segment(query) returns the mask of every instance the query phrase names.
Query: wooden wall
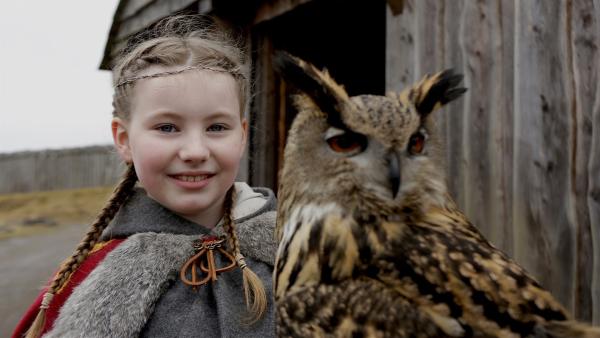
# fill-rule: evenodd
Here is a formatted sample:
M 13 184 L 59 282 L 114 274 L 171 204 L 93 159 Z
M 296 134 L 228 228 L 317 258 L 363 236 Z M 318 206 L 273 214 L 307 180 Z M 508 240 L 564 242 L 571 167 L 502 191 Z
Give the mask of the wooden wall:
M 92 146 L 80 148 L 21 152 L 5 154 L 0 154 L 0 194 L 53 190 L 57 190 L 99 186 L 113 186 L 118 180 L 125 168 L 115 151 L 113 146 Z
M 454 68 L 465 75 L 465 83 L 469 89 L 466 96 L 438 113 L 438 125 L 446 139 L 448 179 L 452 194 L 471 220 L 499 247 L 514 257 L 559 298 L 579 318 L 600 324 L 600 89 L 599 81 L 600 0 L 514 0 L 473 1 L 469 0 L 409 0 L 400 16 L 393 16 L 388 9 L 387 33 L 386 86 L 387 90 L 399 90 L 424 75 L 446 68 Z

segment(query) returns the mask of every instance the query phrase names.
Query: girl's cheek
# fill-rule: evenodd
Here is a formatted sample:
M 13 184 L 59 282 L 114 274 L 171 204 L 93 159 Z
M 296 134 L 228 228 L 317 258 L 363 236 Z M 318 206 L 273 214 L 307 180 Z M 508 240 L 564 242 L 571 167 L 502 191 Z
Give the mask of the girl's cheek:
M 239 144 L 235 143 L 227 143 L 225 144 L 221 144 L 217 147 L 219 148 L 211 147 L 212 151 L 213 149 L 212 153 L 214 156 L 218 156 L 223 157 L 234 159 L 235 158 L 237 153 L 242 151 L 243 150 L 241 146 Z

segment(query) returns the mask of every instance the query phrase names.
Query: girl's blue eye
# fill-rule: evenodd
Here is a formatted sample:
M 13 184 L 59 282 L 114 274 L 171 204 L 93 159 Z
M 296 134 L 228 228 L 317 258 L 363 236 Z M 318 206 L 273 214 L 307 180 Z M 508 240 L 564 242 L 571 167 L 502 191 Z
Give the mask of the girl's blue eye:
M 225 131 L 227 129 L 225 125 L 221 124 L 215 124 L 210 126 L 206 129 L 209 131 L 214 131 L 218 132 L 221 131 Z
M 163 124 L 165 125 L 161 125 L 156 128 L 158 130 L 161 132 L 167 133 L 171 133 L 177 131 L 176 127 L 174 125 L 170 124 Z

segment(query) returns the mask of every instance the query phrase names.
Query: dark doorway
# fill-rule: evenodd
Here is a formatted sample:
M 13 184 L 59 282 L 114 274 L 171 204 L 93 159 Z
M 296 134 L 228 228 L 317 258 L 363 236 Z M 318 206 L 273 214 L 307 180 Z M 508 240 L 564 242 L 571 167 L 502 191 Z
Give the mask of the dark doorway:
M 297 112 L 289 99 L 289 95 L 294 93 L 295 89 L 283 81 L 272 69 L 271 58 L 273 51 L 283 50 L 312 63 L 320 69 L 327 68 L 333 78 L 345 87 L 350 96 L 362 94 L 374 94 L 381 95 L 385 93 L 386 0 L 359 1 L 355 0 L 313 0 L 271 20 L 260 24 L 253 31 L 253 57 L 256 74 L 254 112 L 254 137 L 250 144 L 250 179 L 252 184 L 277 188 L 277 174 L 282 164 L 284 147 L 288 130 Z
M 385 82 L 386 2 L 382 0 L 360 1 L 323 0 L 309 2 L 273 20 L 269 24 L 274 49 L 285 50 L 314 64 L 319 68 L 327 68 L 337 82 L 343 84 L 350 95 L 367 94 L 384 94 Z

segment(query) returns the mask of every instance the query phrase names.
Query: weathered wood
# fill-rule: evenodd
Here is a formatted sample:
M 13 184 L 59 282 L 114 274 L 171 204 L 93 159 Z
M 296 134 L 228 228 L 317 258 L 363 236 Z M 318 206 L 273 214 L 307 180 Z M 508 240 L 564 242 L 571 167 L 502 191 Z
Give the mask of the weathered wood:
M 112 49 L 110 58 L 111 62 L 110 66 L 112 69 L 112 65 L 113 67 L 115 61 L 117 61 L 123 50 L 126 48 L 127 44 L 127 38 L 124 39 L 119 41 L 115 41 Z
M 588 169 L 592 129 L 592 116 L 596 86 L 597 61 L 598 57 L 596 39 L 597 20 L 594 16 L 593 0 L 567 1 L 567 37 L 568 65 L 573 68 L 568 72 L 571 84 L 571 92 L 569 97 L 571 104 L 571 113 L 575 122 L 572 126 L 573 140 L 573 155 L 571 159 L 571 192 L 574 223 L 576 227 L 576 239 L 577 261 L 575 277 L 575 316 L 591 322 L 593 306 L 591 290 L 593 270 L 589 266 L 589 260 L 592 256 L 593 246 L 591 231 L 590 216 L 587 199 L 588 185 Z
M 0 154 L 0 194 L 64 189 L 99 186 L 109 186 L 115 184 L 123 171 L 124 167 L 112 146 L 94 146 L 90 147 L 67 149 L 34 151 Z
M 143 7 L 134 15 L 121 21 L 121 18 L 117 19 L 120 21 L 120 28 L 116 35 L 116 40 L 123 40 L 139 32 L 157 22 L 161 19 L 178 11 L 182 10 L 196 2 L 193 0 L 154 0 Z
M 386 90 L 391 91 L 399 92 L 410 85 L 417 79 L 414 70 L 415 59 L 417 55 L 414 45 L 415 43 L 414 39 L 415 29 L 414 21 L 415 13 L 413 7 L 413 0 L 408 0 L 405 8 L 400 17 L 395 18 L 389 8 L 387 11 L 387 24 L 386 45 L 389 50 L 393 50 L 393 53 L 386 53 Z
M 490 235 L 496 245 L 510 255 L 513 255 L 513 221 L 512 217 L 513 197 L 513 130 L 514 124 L 513 105 L 514 83 L 514 2 L 498 0 L 497 5 L 497 11 L 494 15 L 496 19 L 496 31 L 493 37 L 494 41 L 494 61 L 491 66 L 495 75 L 494 80 L 497 85 L 492 87 L 492 102 L 490 106 L 491 126 L 492 139 L 487 148 L 491 155 L 491 175 L 490 188 L 493 200 L 488 221 L 490 225 Z
M 199 0 L 198 3 L 198 13 L 203 14 L 207 14 L 213 10 L 213 1 L 211 0 Z
M 415 58 L 415 72 L 418 79 L 426 74 L 435 72 L 439 70 L 439 48 L 444 45 L 442 40 L 438 34 L 437 26 L 440 20 L 438 7 L 443 6 L 441 2 L 434 0 L 420 0 L 414 2 L 416 14 L 415 18 L 414 47 L 420 57 Z
M 403 12 L 405 5 L 406 0 L 387 0 L 388 5 L 390 9 L 390 13 L 394 16 L 396 16 L 403 13 Z
M 255 99 L 251 110 L 250 121 L 250 144 L 249 183 L 255 186 L 263 186 L 276 189 L 276 181 L 277 177 L 276 166 L 278 154 L 278 139 L 277 126 L 278 106 L 275 98 L 278 87 L 276 87 L 274 71 L 272 67 L 272 58 L 273 48 L 271 39 L 263 32 L 257 29 L 254 33 L 252 49 L 256 51 L 256 56 L 253 62 L 253 66 L 256 71 L 255 76 Z
M 600 66 L 596 63 L 593 71 L 592 80 L 595 85 L 594 100 L 592 111 L 592 127 L 590 139 L 590 150 L 588 168 L 588 178 L 589 182 L 587 194 L 588 209 L 590 214 L 590 224 L 592 243 L 592 254 L 588 258 L 587 267 L 592 270 L 592 283 L 591 287 L 592 303 L 592 318 L 594 324 L 600 325 L 600 85 L 597 84 L 600 80 Z M 595 36 L 594 44 L 596 52 L 600 43 L 600 23 L 597 18 L 600 18 L 600 0 L 593 0 L 594 10 L 591 12 L 595 18 L 593 32 Z M 598 63 L 598 55 L 594 60 Z
M 262 22 L 270 20 L 292 10 L 298 6 L 314 0 L 282 0 L 278 1 L 264 1 L 259 3 L 253 18 L 252 22 L 253 26 Z
M 441 112 L 437 114 L 438 121 L 438 128 L 445 131 L 444 133 L 446 140 L 446 161 L 448 185 L 451 193 L 457 202 L 459 206 L 465 205 L 465 182 L 467 179 L 464 168 L 465 165 L 463 143 L 463 118 L 465 107 L 465 100 L 461 99 L 448 106 Z M 464 1 L 454 1 L 452 7 L 445 2 L 443 19 L 444 43 L 443 47 L 444 55 L 444 64 L 443 68 L 454 68 L 457 72 L 464 73 L 463 66 L 463 60 L 464 56 L 460 47 L 462 40 L 461 34 L 463 22 L 463 13 Z M 471 83 L 469 78 L 465 78 L 464 85 L 469 89 L 467 96 L 472 92 Z M 416 57 L 424 57 L 420 55 Z
M 464 171 L 465 181 L 465 196 L 463 208 L 474 224 L 480 228 L 485 235 L 491 236 L 491 225 L 487 217 L 495 200 L 491 197 L 492 192 L 489 188 L 491 181 L 491 168 L 494 164 L 491 160 L 491 155 L 488 151 L 487 147 L 491 139 L 491 116 L 494 103 L 494 90 L 498 85 L 494 82 L 498 76 L 491 67 L 495 60 L 494 33 L 498 30 L 491 2 L 481 2 L 467 1 L 464 5 L 460 33 L 462 40 L 461 48 L 463 53 L 464 67 L 463 72 L 470 82 L 477 84 L 477 92 L 471 91 L 466 94 L 464 99 L 463 124 L 467 127 L 464 131 L 463 149 L 465 161 Z
M 569 69 L 564 61 L 565 54 L 564 37 L 565 33 L 564 16 L 564 4 L 556 1 L 528 1 L 516 3 L 517 28 L 515 34 L 516 53 L 515 68 L 515 147 L 514 206 L 513 210 L 515 258 L 533 273 L 543 285 L 549 288 L 564 305 L 573 311 L 573 279 L 575 274 L 576 258 L 575 225 L 569 215 L 569 183 L 571 178 L 569 170 L 569 159 L 572 153 L 573 136 L 570 132 L 572 127 L 571 103 L 566 100 L 567 82 L 565 76 Z
M 103 58 L 100 65 L 100 69 L 107 70 L 111 69 L 115 59 L 126 45 L 127 39 L 143 30 L 161 19 L 196 3 L 199 6 L 207 7 L 205 1 L 189 0 L 122 0 L 119 3 L 113 19 L 106 45 Z
M 512 34 L 507 38 L 503 38 L 503 20 L 511 22 L 510 17 L 503 17 L 502 6 L 508 11 L 512 9 L 509 3 L 482 2 L 466 1 L 464 5 L 461 23 L 461 46 L 464 60 L 463 71 L 471 87 L 464 100 L 465 104 L 462 121 L 463 127 L 463 154 L 464 162 L 462 175 L 464 184 L 462 207 L 476 226 L 500 248 L 507 252 L 512 253 L 512 116 L 512 53 L 514 48 L 512 42 Z M 504 61 L 508 67 L 503 66 Z
M 124 8 L 122 13 L 121 14 L 119 20 L 123 21 L 135 15 L 139 15 L 143 8 L 151 4 L 152 3 L 158 1 L 156 0 L 127 0 Z
M 465 75 L 464 83 L 469 89 L 465 97 L 444 109 L 436 118 L 446 143 L 448 183 L 451 193 L 468 216 L 494 244 L 508 253 L 526 268 L 580 319 L 600 322 L 600 247 L 600 92 L 597 83 L 600 76 L 598 49 L 600 33 L 600 0 L 570 1 L 463 1 L 409 1 L 408 12 L 393 17 L 388 10 L 387 23 L 386 89 L 396 91 L 405 87 L 424 74 L 450 67 Z M 406 35 L 414 38 L 414 43 L 407 43 Z

